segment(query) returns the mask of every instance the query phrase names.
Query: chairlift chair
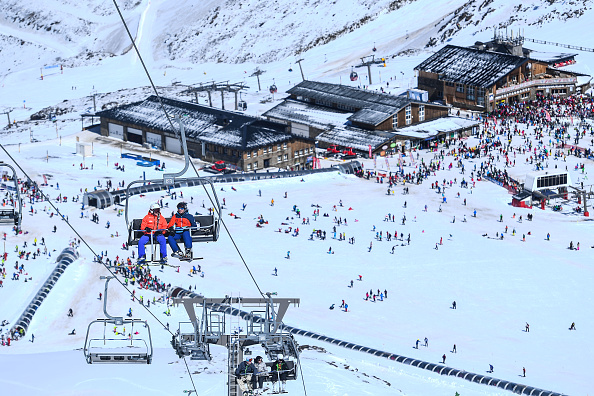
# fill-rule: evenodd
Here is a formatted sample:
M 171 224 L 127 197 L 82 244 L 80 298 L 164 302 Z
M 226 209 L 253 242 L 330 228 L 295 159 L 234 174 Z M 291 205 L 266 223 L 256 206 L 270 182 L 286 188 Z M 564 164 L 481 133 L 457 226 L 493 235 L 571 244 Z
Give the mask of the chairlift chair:
M 153 349 L 150 328 L 147 321 L 135 318 L 114 317 L 108 314 L 106 310 L 108 293 L 108 283 L 114 276 L 104 277 L 102 275 L 101 279 L 105 279 L 104 304 L 103 309 L 106 317 L 97 319 L 89 323 L 83 349 L 85 359 L 88 364 L 99 363 L 124 364 L 137 363 L 142 363 L 151 364 L 153 355 Z M 112 331 L 107 329 L 108 324 L 116 326 L 131 326 L 129 338 L 124 333 L 123 337 L 117 338 L 115 336 L 108 338 L 106 335 L 107 331 Z M 103 336 L 100 338 L 90 338 L 91 328 L 95 323 L 103 323 Z M 141 324 L 147 329 L 147 339 L 141 338 L 135 339 L 134 328 L 135 323 L 137 326 Z
M 269 87 L 270 93 L 272 93 L 273 94 L 277 92 L 277 86 L 274 84 L 273 84 Z
M 14 187 L 9 187 L 8 184 L 5 184 L 5 188 L 13 194 L 12 189 L 14 188 L 14 194 L 16 194 L 16 198 L 13 201 L 13 207 L 1 208 L 0 211 L 0 225 L 6 224 L 15 226 L 17 235 L 21 228 L 22 214 L 22 201 L 20 195 L 20 190 L 18 184 L 18 180 L 17 175 L 15 169 L 11 165 L 1 162 L 0 163 L 0 167 L 9 167 L 12 171 L 12 180 L 14 184 Z
M 214 207 L 212 214 L 194 215 L 194 219 L 199 226 L 190 230 L 193 242 L 214 242 L 218 240 L 220 225 L 220 206 L 213 182 L 209 179 L 201 177 L 187 178 L 177 178 L 185 173 L 189 164 L 189 158 L 183 125 L 179 119 L 181 130 L 182 145 L 185 158 L 185 167 L 181 172 L 174 174 L 164 174 L 163 180 L 137 180 L 130 183 L 126 189 L 125 219 L 128 231 L 128 246 L 138 245 L 139 240 L 144 234 L 144 230 L 141 230 L 142 218 L 129 220 L 129 200 L 132 185 L 149 183 L 151 185 L 147 187 L 147 192 L 159 192 L 169 188 L 178 187 L 182 185 L 195 186 L 210 187 L 210 191 L 207 192 Z M 149 261 L 148 252 L 146 263 L 149 265 L 163 265 L 157 255 L 158 250 L 153 240 L 155 238 L 150 238 L 149 242 L 151 245 L 150 251 L 152 254 Z M 166 230 L 152 230 L 153 233 L 161 232 Z M 171 218 L 165 217 L 165 220 L 168 224 Z

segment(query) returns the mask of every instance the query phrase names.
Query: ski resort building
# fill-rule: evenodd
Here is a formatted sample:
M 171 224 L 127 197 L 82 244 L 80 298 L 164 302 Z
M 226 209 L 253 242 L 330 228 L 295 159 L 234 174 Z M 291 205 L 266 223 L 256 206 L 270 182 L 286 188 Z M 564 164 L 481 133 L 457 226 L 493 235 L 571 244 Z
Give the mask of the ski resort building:
M 428 102 L 424 91 L 410 90 L 404 95 L 400 96 L 365 90 L 337 84 L 312 81 L 303 81 L 286 92 L 290 95 L 283 102 L 263 114 L 267 119 L 288 125 L 292 134 L 317 140 L 322 148 L 338 145 L 351 148 L 361 153 L 375 153 L 383 155 L 388 152 L 402 150 L 407 146 L 419 146 L 428 141 L 460 136 L 471 133 L 473 125 L 463 123 L 444 123 L 443 119 L 448 119 L 448 107 L 441 104 Z M 418 127 L 417 134 L 406 133 L 413 127 Z
M 177 114 L 183 120 L 189 156 L 209 162 L 223 161 L 245 171 L 256 171 L 260 169 L 273 167 L 291 170 L 309 168 L 314 150 L 314 143 L 312 139 L 290 133 L 286 125 L 238 113 L 172 99 L 162 98 L 165 108 L 171 119 L 171 124 L 165 115 L 156 96 L 152 96 L 142 101 L 118 107 L 96 113 L 101 119 L 101 134 L 130 142 L 146 145 L 182 155 L 181 143 L 177 133 L 179 126 L 174 118 Z
M 482 43 L 476 43 L 474 47 L 469 48 L 450 45 L 446 46 L 414 68 L 418 73 L 418 87 L 429 92 L 429 100 L 440 100 L 449 105 L 466 109 L 482 111 L 491 111 L 500 102 L 516 102 L 533 99 L 538 95 L 551 96 L 566 96 L 585 91 L 590 85 L 591 77 L 583 74 L 552 68 L 555 63 L 566 62 L 575 59 L 569 54 L 556 57 L 551 55 L 542 60 L 527 57 L 531 52 L 525 53 L 522 48 L 523 39 L 518 39 L 507 46 L 486 45 Z

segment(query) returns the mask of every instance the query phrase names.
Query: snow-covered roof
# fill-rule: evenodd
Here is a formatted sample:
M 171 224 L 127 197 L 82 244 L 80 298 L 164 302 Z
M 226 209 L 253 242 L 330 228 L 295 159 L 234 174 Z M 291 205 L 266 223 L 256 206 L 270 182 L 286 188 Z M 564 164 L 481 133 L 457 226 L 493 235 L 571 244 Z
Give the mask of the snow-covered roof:
M 353 113 L 331 108 L 290 99 L 286 100 L 264 113 L 262 116 L 276 118 L 288 121 L 302 124 L 319 129 L 331 129 L 338 126 L 342 126 L 346 124 L 349 118 Z
M 579 54 L 573 53 L 550 52 L 538 51 L 530 51 L 530 58 L 535 60 L 539 60 L 550 64 L 567 60 L 572 59 Z
M 176 130 L 178 130 L 178 126 L 174 119 L 177 114 L 182 118 L 186 136 L 189 140 L 197 140 L 222 146 L 243 150 L 269 145 L 290 140 L 292 135 L 287 132 L 285 125 L 237 113 L 168 98 L 162 98 L 164 107 L 171 119 Z M 151 96 L 145 100 L 96 113 L 101 117 L 137 125 L 141 128 L 143 127 L 175 134 L 156 96 Z
M 388 131 L 370 131 L 357 128 L 347 127 L 339 127 L 319 134 L 316 138 L 317 140 L 346 147 L 351 147 L 356 150 L 367 151 L 370 144 L 373 150 L 374 149 L 393 137 L 396 133 Z
M 351 109 L 354 113 L 349 120 L 370 125 L 377 125 L 391 116 L 407 105 L 414 102 L 423 103 L 428 103 L 412 99 L 405 96 L 398 96 L 385 93 L 381 93 L 365 90 L 343 85 L 306 80 L 300 83 L 286 92 L 290 94 L 299 97 L 315 100 L 316 103 L 328 104 L 328 106 L 336 105 L 340 108 L 346 108 Z
M 441 118 L 415 125 L 399 129 L 395 131 L 395 135 L 425 140 L 434 138 L 436 136 L 441 133 L 447 133 L 481 124 L 478 120 L 474 120 L 453 116 Z
M 477 49 L 447 45 L 417 66 L 414 69 L 438 74 L 440 79 L 445 81 L 486 88 L 492 86 L 500 79 L 529 60 L 526 58 L 501 53 L 482 51 Z

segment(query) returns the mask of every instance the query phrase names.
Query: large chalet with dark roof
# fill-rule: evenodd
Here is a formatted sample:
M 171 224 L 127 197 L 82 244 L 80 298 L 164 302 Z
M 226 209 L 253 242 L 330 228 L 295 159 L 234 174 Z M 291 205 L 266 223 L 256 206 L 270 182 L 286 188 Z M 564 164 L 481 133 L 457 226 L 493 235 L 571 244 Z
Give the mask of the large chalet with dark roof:
M 589 79 L 580 74 L 551 68 L 548 61 L 533 59 L 508 53 L 488 51 L 484 46 L 470 48 L 447 45 L 414 68 L 418 71 L 418 88 L 429 92 L 429 100 L 443 100 L 446 104 L 472 110 L 491 111 L 497 103 L 533 99 L 538 95 L 550 96 L 555 95 L 572 95 L 589 84 Z M 522 49 L 517 47 L 513 52 L 517 54 L 523 54 Z
M 428 125 L 448 116 L 448 107 L 440 104 L 426 101 L 421 91 L 411 90 L 405 95 L 398 96 L 335 84 L 312 81 L 304 81 L 287 91 L 290 96 L 280 104 L 263 114 L 268 119 L 288 124 L 293 134 L 317 140 L 322 148 L 337 145 L 350 147 L 360 152 L 386 153 L 386 147 L 400 150 L 407 140 L 414 140 L 413 147 L 418 146 L 420 142 L 454 136 L 471 130 L 472 126 L 455 126 L 450 122 L 445 130 Z M 420 130 L 432 132 L 427 134 L 419 133 L 413 136 L 399 134 L 400 130 L 412 126 L 421 126 Z M 447 124 L 439 123 L 442 127 Z
M 96 113 L 101 117 L 101 134 L 140 144 L 148 144 L 156 148 L 182 155 L 182 147 L 176 131 L 179 127 L 173 117 L 180 116 L 183 121 L 189 155 L 209 162 L 224 161 L 247 171 L 273 167 L 288 169 L 301 169 L 308 165 L 307 157 L 314 154 L 313 141 L 289 133 L 286 125 L 238 113 L 162 97 L 163 104 L 167 113 L 171 118 L 171 123 L 167 118 L 156 96 L 152 96 L 142 101 L 118 107 Z

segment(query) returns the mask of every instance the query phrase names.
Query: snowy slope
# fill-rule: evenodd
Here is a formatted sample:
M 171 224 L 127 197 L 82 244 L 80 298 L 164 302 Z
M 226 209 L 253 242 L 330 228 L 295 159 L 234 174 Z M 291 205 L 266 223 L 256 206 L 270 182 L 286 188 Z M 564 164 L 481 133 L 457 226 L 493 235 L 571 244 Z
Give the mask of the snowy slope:
M 443 213 L 437 213 L 438 197 L 427 184 L 410 187 L 411 195 L 385 196 L 385 186 L 334 174 L 297 180 L 239 184 L 218 193 L 226 199 L 229 212 L 240 213 L 241 220 L 223 216 L 261 287 L 285 297 L 301 297 L 302 306 L 288 310 L 286 323 L 345 340 L 433 362 L 446 353 L 448 365 L 484 374 L 492 363 L 495 367 L 494 376 L 572 395 L 592 394 L 589 365 L 593 358 L 591 304 L 591 222 L 572 214 L 570 206 L 563 214 L 534 210 L 535 221 L 520 223 L 511 215 L 528 213 L 509 207 L 510 194 L 493 184 L 481 181 L 474 190 L 459 190 L 470 206 L 461 206 L 453 188 Z M 359 68 L 360 81 L 350 82 L 347 75 L 373 47 L 388 60 L 386 67 L 371 67 L 375 90 L 381 86 L 395 93 L 416 84 L 412 69 L 445 42 L 463 46 L 491 39 L 493 26 L 524 29 L 526 37 L 587 46 L 592 12 L 590 2 L 536 1 L 521 6 L 502 0 L 393 3 L 387 1 L 287 2 L 272 3 L 221 1 L 196 2 L 147 0 L 120 3 L 152 77 L 162 95 L 189 100 L 172 81 L 189 85 L 211 81 L 245 82 L 250 88 L 243 93 L 250 114 L 259 115 L 279 102 L 289 88 L 302 79 L 295 61 L 302 57 L 305 78 L 352 85 L 367 84 L 367 71 Z M 114 169 L 121 152 L 140 148 L 81 132 L 80 114 L 92 108 L 95 91 L 98 108 L 142 100 L 153 93 L 110 2 L 2 1 L 0 58 L 0 112 L 9 109 L 17 127 L 1 129 L 2 141 L 35 181 L 49 174 L 50 186 L 43 190 L 55 198 L 60 192 L 71 197 L 110 178 L 113 183 L 163 175 L 126 161 L 126 173 Z M 93 254 L 106 250 L 111 258 L 125 253 L 120 247 L 125 223 L 112 208 L 99 212 L 100 225 L 80 217 L 80 205 L 68 203 L 59 206 L 88 244 L 40 309 L 30 329 L 37 339 L 0 349 L 3 391 L 24 394 L 179 394 L 192 387 L 183 364 L 169 346 L 170 334 L 151 318 L 156 351 L 154 365 L 118 367 L 85 365 L 81 350 L 87 323 L 103 314 L 97 297 L 107 272 L 92 262 Z M 301 345 L 313 345 L 301 355 L 308 394 L 355 395 L 363 394 L 460 395 L 510 394 L 490 387 L 481 386 L 300 338 Z M 207 296 L 256 295 L 256 289 L 226 235 L 217 243 L 199 247 L 206 278 L 189 277 L 186 264 L 179 275 L 168 269 L 158 275 L 174 285 L 195 286 Z M 38 203 L 36 215 L 25 215 L 24 227 L 30 234 L 6 240 L 9 269 L 14 265 L 14 246 L 44 235 L 53 259 L 75 235 Z M 13 322 L 53 266 L 46 258 L 24 263 L 33 280 L 23 283 L 6 279 L 0 294 L 0 318 Z M 225 395 L 226 351 L 213 347 L 214 363 L 189 362 L 199 395 Z M 338 229 L 356 238 L 356 245 L 335 241 L 306 241 L 314 226 L 331 232 L 330 218 L 312 221 L 310 204 L 318 203 L 332 216 L 347 217 L 349 225 Z M 297 204 L 311 221 L 295 238 L 275 232 Z M 411 233 L 412 245 L 396 247 L 374 240 L 373 226 L 383 231 Z M 109 312 L 124 314 L 133 305 L 125 289 L 111 285 Z M 76 138 L 94 145 L 94 157 L 83 160 L 89 170 L 78 171 L 82 158 L 74 155 Z M 159 304 L 151 310 L 164 324 L 187 320 L 182 309 L 173 309 L 171 318 L 163 315 L 164 307 Z M 390 297 L 382 303 L 363 302 L 365 290 L 388 289 Z M 592 53 L 580 52 L 573 70 L 589 73 L 594 61 Z M 132 213 L 139 218 L 158 196 L 135 197 Z M 481 237 L 501 232 L 505 224 L 516 228 L 517 236 L 498 241 Z M 181 169 L 182 161 L 173 154 L 152 152 L 172 169 Z M 60 62 L 65 71 L 40 78 L 40 67 Z M 328 311 L 329 305 L 345 299 L 351 312 Z M 254 219 L 262 213 L 271 223 L 264 229 L 254 229 Z M 261 77 L 262 91 L 251 73 L 257 66 L 267 71 Z M 531 167 L 520 165 L 509 172 L 521 179 Z M 428 336 L 429 348 L 413 349 L 414 341 Z M 197 211 L 203 198 L 199 192 L 183 191 L 194 199 Z M 341 199 L 355 210 L 329 210 Z M 437 173 L 437 180 L 462 176 L 448 170 Z M 304 394 L 299 380 L 288 386 L 292 394 Z M 57 108 L 59 116 L 55 125 L 43 117 Z M 531 48 L 552 52 L 560 48 L 525 43 Z M 581 251 L 567 251 L 569 241 L 583 243 Z M 364 281 L 351 289 L 346 285 L 361 273 Z M 382 223 L 386 213 L 396 214 L 396 223 Z M 266 88 L 275 82 L 280 92 L 271 96 Z M 574 183 L 587 179 L 572 170 Z M 139 317 L 150 318 L 138 305 L 135 311 Z M 64 315 L 71 306 L 77 314 L 72 319 Z M 436 251 L 433 246 L 443 236 L 445 244 Z M 214 105 L 221 106 L 219 93 L 213 95 Z M 405 212 L 408 220 L 404 227 L 398 221 Z M 448 307 L 455 299 L 459 308 L 454 312 Z M 525 321 L 531 324 L 531 333 L 523 332 Z M 566 331 L 574 320 L 579 331 Z M 496 221 L 500 213 L 507 219 L 503 225 Z M 527 378 L 520 378 L 522 366 L 527 368 Z M 571 156 L 565 164 L 572 169 L 575 161 Z M 77 337 L 65 335 L 76 327 Z M 448 353 L 456 342 L 458 354 Z M 432 153 L 420 153 L 428 162 Z M 273 209 L 268 204 L 273 197 L 277 203 Z M 480 217 L 469 218 L 475 208 Z M 276 266 L 280 276 L 270 276 Z M 42 119 L 30 120 L 39 111 Z M 532 231 L 526 242 L 520 237 Z M 553 241 L 543 240 L 549 231 Z M 283 258 L 290 249 L 291 261 Z M 57 224 L 57 236 L 50 231 Z

